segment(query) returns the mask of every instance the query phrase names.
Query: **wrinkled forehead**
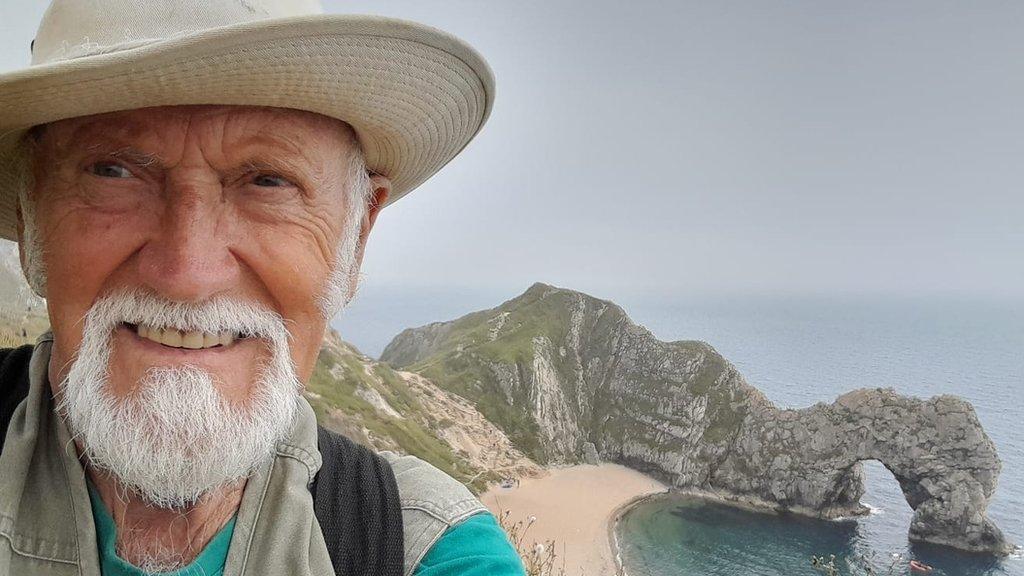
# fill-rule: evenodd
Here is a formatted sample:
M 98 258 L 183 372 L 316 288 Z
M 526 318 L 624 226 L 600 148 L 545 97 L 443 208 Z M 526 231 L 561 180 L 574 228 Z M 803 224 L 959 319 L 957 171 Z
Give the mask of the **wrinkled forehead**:
M 148 141 L 155 143 L 193 131 L 198 131 L 227 142 L 255 138 L 288 151 L 299 153 L 308 151 L 310 144 L 334 157 L 359 146 L 355 131 L 345 121 L 312 112 L 292 109 L 256 106 L 214 105 L 183 105 L 137 109 L 71 118 L 37 126 L 30 130 L 28 137 L 34 144 L 52 148 L 85 147 L 103 142 L 144 143 Z

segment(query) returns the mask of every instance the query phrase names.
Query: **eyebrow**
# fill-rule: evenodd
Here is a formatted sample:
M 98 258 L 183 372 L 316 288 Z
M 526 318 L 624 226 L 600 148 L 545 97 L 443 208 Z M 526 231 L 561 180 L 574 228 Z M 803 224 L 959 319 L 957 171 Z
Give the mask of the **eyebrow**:
M 248 170 L 254 171 L 275 172 L 279 172 L 287 175 L 294 174 L 301 169 L 293 163 L 285 160 L 271 158 L 253 157 L 242 163 L 241 166 Z
M 323 168 L 312 163 L 303 155 L 294 155 L 289 152 L 277 155 L 258 152 L 250 155 L 237 165 L 244 170 L 254 172 L 269 172 L 283 177 L 289 180 L 306 194 L 313 194 L 325 181 L 325 176 Z
M 162 167 L 164 163 L 160 156 L 155 154 L 142 151 L 132 147 L 123 147 L 107 153 L 108 157 L 119 159 L 136 166 L 143 167 L 157 166 Z M 90 148 L 94 150 L 101 148 L 98 145 Z
M 233 162 L 236 171 L 240 169 L 249 171 L 272 172 L 287 178 L 302 189 L 319 186 L 326 178 L 323 169 L 295 139 L 279 134 L 263 131 L 256 134 L 244 136 L 234 143 L 241 153 L 237 163 Z M 105 130 L 84 134 L 94 124 L 88 124 L 75 130 L 73 140 L 77 140 L 83 151 L 96 156 L 120 160 L 132 166 L 161 170 L 167 167 L 166 159 L 155 153 L 148 152 L 132 144 L 130 140 Z M 258 146 L 259 150 L 245 150 L 254 145 Z M 277 150 L 265 150 L 268 146 Z
M 103 152 L 104 145 L 96 144 L 86 148 L 91 152 L 102 152 L 106 157 L 121 160 L 131 165 L 139 167 L 153 167 L 159 169 L 164 167 L 165 163 L 161 156 L 129 146 L 124 146 L 108 152 Z M 300 178 L 303 169 L 294 162 L 278 158 L 257 156 L 248 159 L 239 165 L 246 170 L 279 173 L 290 178 Z
M 108 158 L 117 159 L 134 166 L 141 167 L 155 167 L 160 168 L 164 166 L 165 162 L 158 154 L 147 152 L 129 145 L 124 145 L 114 148 L 108 143 L 104 143 L 100 142 L 90 143 L 86 140 L 83 150 L 87 155 L 100 155 Z

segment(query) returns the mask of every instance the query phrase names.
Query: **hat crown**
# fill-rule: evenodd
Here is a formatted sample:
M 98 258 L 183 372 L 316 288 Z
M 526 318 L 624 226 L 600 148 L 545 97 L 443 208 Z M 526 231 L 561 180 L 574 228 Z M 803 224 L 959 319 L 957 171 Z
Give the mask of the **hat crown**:
M 33 43 L 31 64 L 36 65 L 122 50 L 173 37 L 197 33 L 209 29 L 258 20 L 322 13 L 319 0 L 144 0 L 53 0 L 44 15 Z

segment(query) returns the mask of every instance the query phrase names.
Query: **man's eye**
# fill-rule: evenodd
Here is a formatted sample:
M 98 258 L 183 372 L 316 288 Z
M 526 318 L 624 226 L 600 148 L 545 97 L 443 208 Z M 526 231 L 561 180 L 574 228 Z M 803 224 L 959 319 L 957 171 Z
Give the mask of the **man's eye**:
M 256 186 L 265 187 L 289 187 L 294 186 L 290 181 L 283 177 L 267 174 L 261 174 L 254 177 L 253 182 Z
M 98 162 L 90 166 L 88 170 L 91 174 L 106 178 L 129 178 L 133 177 L 132 172 L 119 164 L 107 162 Z

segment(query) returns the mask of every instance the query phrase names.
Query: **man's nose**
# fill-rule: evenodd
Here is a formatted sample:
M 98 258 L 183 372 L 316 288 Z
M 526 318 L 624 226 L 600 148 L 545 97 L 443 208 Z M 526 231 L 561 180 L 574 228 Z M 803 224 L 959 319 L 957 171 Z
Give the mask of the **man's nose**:
M 163 210 L 157 227 L 140 252 L 139 270 L 142 280 L 148 287 L 171 300 L 184 301 L 200 301 L 229 290 L 236 285 L 239 275 L 239 265 L 231 251 L 226 205 L 222 201 L 222 188 L 218 178 L 210 176 L 182 178 L 170 173 L 165 180 L 162 201 Z

